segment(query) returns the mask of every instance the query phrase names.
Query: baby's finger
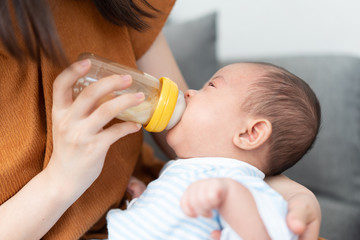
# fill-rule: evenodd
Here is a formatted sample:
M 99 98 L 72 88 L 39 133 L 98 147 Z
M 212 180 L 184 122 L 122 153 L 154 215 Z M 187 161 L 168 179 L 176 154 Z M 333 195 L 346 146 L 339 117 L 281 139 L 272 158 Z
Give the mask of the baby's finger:
M 214 240 L 220 240 L 221 238 L 221 230 L 216 230 L 212 231 L 211 235 L 211 239 Z
M 186 190 L 180 201 L 180 206 L 186 215 L 190 217 L 196 217 L 197 215 L 194 210 L 192 206 L 189 198 L 191 195 L 192 194 L 187 191 L 189 190 Z
M 209 189 L 205 187 L 201 187 L 203 188 L 199 188 L 196 194 L 197 194 L 195 205 L 197 210 L 198 215 L 209 218 L 212 217 L 212 209 L 213 209 L 211 201 L 210 203 L 211 198 L 209 196 Z
M 211 218 L 213 215 L 211 209 L 199 209 L 198 214 L 200 216 L 207 218 Z
M 118 90 L 122 90 L 130 86 L 132 81 L 131 77 L 128 75 L 119 76 L 121 75 L 113 75 L 101 79 L 98 81 L 87 86 L 78 96 L 74 102 L 72 109 L 73 113 L 74 111 L 74 116 L 87 116 L 97 107 L 103 103 L 117 96 L 113 93 Z
M 72 87 L 76 80 L 83 76 L 87 73 L 90 68 L 91 64 L 89 58 L 81 61 L 73 63 L 72 65 L 67 68 L 61 73 L 58 76 L 55 80 L 53 86 L 53 107 L 59 109 L 65 108 L 71 105 L 73 101 L 72 96 Z
M 117 97 L 102 104 L 88 117 L 88 121 L 91 122 L 91 125 L 94 132 L 95 133 L 99 131 L 108 123 L 113 119 L 120 113 L 125 110 L 129 108 L 137 105 L 143 102 L 144 98 L 145 98 L 143 93 L 140 92 L 135 94 L 125 94 Z

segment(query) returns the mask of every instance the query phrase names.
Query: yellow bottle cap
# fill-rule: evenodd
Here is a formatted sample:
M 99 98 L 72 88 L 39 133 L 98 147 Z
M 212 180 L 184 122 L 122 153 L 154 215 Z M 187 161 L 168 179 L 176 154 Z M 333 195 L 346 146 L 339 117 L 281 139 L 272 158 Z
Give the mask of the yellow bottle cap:
M 168 124 L 174 111 L 176 104 L 178 96 L 178 91 L 179 93 L 178 87 L 176 83 L 165 77 L 159 79 L 162 86 L 161 89 L 159 100 L 152 116 L 148 124 L 143 128 L 150 132 L 160 132 L 164 130 Z

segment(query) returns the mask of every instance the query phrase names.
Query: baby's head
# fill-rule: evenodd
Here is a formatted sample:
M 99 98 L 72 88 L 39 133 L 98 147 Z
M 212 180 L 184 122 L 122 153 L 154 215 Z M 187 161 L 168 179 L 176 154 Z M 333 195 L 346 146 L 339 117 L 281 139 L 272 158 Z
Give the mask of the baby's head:
M 311 148 L 319 129 L 321 116 L 319 103 L 314 93 L 308 85 L 302 80 L 284 69 L 266 63 L 237 63 L 225 67 L 219 70 L 200 91 L 188 90 L 185 95 L 187 107 L 181 120 L 168 134 L 167 139 L 179 157 L 185 158 L 192 157 L 227 157 L 234 158 L 250 163 L 262 170 L 267 175 L 274 175 L 280 173 L 293 165 Z

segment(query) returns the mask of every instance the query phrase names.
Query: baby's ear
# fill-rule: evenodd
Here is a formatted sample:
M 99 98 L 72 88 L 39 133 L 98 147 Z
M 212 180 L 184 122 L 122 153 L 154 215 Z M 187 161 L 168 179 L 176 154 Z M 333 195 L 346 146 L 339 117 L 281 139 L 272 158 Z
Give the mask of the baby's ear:
M 259 147 L 268 140 L 272 132 L 272 126 L 270 122 L 266 119 L 253 119 L 248 122 L 247 126 L 240 128 L 239 129 L 235 135 L 233 139 L 233 143 L 239 148 L 245 150 L 253 150 Z

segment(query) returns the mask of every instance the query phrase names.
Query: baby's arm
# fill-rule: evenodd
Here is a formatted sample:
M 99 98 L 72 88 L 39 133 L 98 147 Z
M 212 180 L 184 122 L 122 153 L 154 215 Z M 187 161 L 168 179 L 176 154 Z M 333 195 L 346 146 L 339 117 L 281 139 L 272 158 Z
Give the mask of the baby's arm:
M 232 179 L 224 178 L 212 178 L 210 179 L 201 180 L 190 185 L 183 195 L 180 203 L 183 210 L 188 216 L 193 217 L 201 216 L 208 217 L 212 216 L 211 209 L 217 209 L 222 217 L 231 227 L 236 233 L 244 239 L 270 239 L 265 227 L 261 219 L 254 200 L 250 192 L 241 184 Z

